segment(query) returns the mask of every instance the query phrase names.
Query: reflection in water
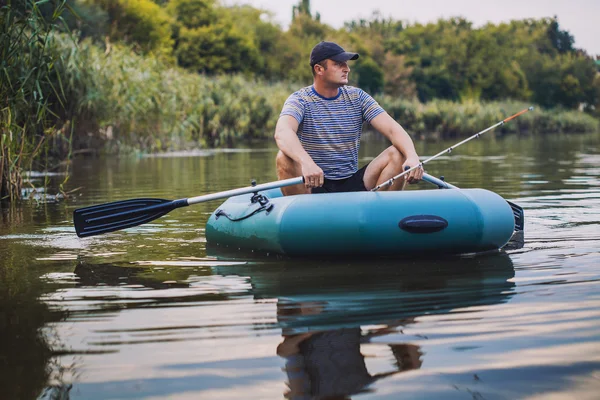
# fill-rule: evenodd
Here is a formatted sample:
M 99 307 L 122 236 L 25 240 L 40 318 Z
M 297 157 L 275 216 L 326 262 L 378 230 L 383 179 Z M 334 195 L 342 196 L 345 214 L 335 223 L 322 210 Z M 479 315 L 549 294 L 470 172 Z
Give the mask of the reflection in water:
M 65 354 L 79 354 L 88 366 L 95 365 L 94 382 L 73 382 L 75 391 L 85 398 L 143 398 L 158 393 L 165 397 L 191 393 L 204 397 L 243 397 L 244 389 L 225 389 L 252 385 L 249 362 L 257 366 L 255 379 L 279 382 L 288 386 L 278 394 L 293 398 L 349 398 L 359 393 L 375 391 L 374 383 L 427 364 L 427 354 L 417 342 L 419 337 L 403 333 L 405 328 L 418 326 L 422 316 L 464 312 L 470 307 L 503 303 L 513 295 L 514 268 L 506 253 L 471 258 L 446 258 L 442 260 L 387 260 L 346 262 L 258 261 L 239 263 L 213 260 L 209 269 L 193 270 L 193 261 L 174 261 L 170 268 L 80 262 L 75 269 L 73 285 L 47 298 L 48 303 L 69 309 L 69 319 L 80 327 L 71 341 L 72 348 L 63 349 Z M 130 369 L 128 356 L 135 347 L 135 353 L 164 354 L 146 360 L 146 366 L 137 372 Z M 268 339 L 271 357 L 262 358 L 252 348 L 258 337 L 248 338 L 247 331 Z M 250 297 L 264 306 L 265 315 L 240 311 L 251 305 L 245 299 Z M 229 350 L 215 358 L 205 359 L 213 342 Z M 114 374 L 99 366 L 110 362 Z M 127 372 L 127 380 L 118 379 L 121 369 Z M 271 393 L 254 398 L 272 398 L 277 395 Z M 470 318 L 477 318 L 476 311 L 468 311 Z M 205 266 L 209 261 L 200 259 L 197 264 Z M 73 370 L 74 375 L 86 373 Z
M 362 335 L 360 328 L 345 328 L 328 331 L 284 336 L 284 341 L 277 347 L 277 354 L 286 359 L 285 371 L 288 377 L 289 392 L 285 394 L 285 398 L 298 399 L 321 399 L 346 398 L 351 395 L 363 392 L 370 385 L 379 379 L 407 370 L 419 368 L 421 364 L 419 346 L 408 344 L 389 344 L 390 349 L 396 360 L 397 370 L 384 373 L 370 374 L 366 366 L 364 357 L 361 353 L 360 348 L 361 343 L 366 343 L 372 337 L 386 332 L 371 331 Z
M 35 276 L 32 280 L 26 249 L 12 248 L 4 248 L 0 242 L 0 252 L 2 259 L 0 266 L 0 398 L 13 399 L 28 399 L 35 398 L 49 381 L 60 386 L 60 372 L 51 363 L 53 355 L 54 339 L 48 330 L 42 330 L 44 325 L 64 318 L 63 313 L 51 309 L 39 299 L 44 289 L 43 285 Z
M 514 278 L 514 270 L 510 257 L 502 252 L 474 257 L 447 257 L 435 259 L 371 260 L 349 262 L 328 260 L 323 262 L 292 260 L 269 263 L 251 263 L 241 266 L 217 266 L 212 268 L 217 274 L 249 276 L 254 298 L 277 298 L 279 302 L 292 304 L 320 304 L 321 311 L 307 314 L 296 313 L 296 317 L 280 321 L 281 325 L 287 329 L 303 331 L 307 329 L 318 330 L 368 324 L 378 324 L 390 319 L 401 319 L 425 314 L 445 312 L 460 307 L 499 303 L 507 300 L 515 284 L 509 279 Z
M 370 264 L 329 262 L 321 264 L 289 261 L 272 265 L 257 264 L 240 267 L 215 267 L 216 273 L 250 275 L 255 298 L 277 297 L 277 321 L 282 330 L 283 339 L 277 347 L 277 354 L 285 360 L 288 390 L 284 395 L 291 399 L 347 399 L 352 395 L 371 390 L 370 385 L 380 379 L 402 372 L 420 368 L 423 362 L 423 354 L 420 346 L 408 342 L 383 340 L 393 361 L 386 372 L 370 373 L 360 346 L 370 343 L 373 338 L 402 333 L 404 326 L 418 323 L 417 318 L 423 314 L 446 313 L 462 307 L 503 302 L 510 296 L 513 285 L 509 280 L 515 275 L 511 260 L 506 254 L 500 253 L 488 257 L 446 259 L 442 265 L 439 260 L 370 261 Z M 365 325 L 370 325 L 369 329 L 361 329 Z
M 81 287 L 103 285 L 112 286 L 135 285 L 139 285 L 146 288 L 157 289 L 165 289 L 174 287 L 181 288 L 189 287 L 188 284 L 172 280 L 166 281 L 160 281 L 160 275 L 152 276 L 150 268 L 138 268 L 126 267 L 108 264 L 91 264 L 84 262 L 80 262 L 76 267 L 74 272 L 78 278 L 77 286 Z
M 286 359 L 285 370 L 287 374 L 289 391 L 284 395 L 288 399 L 323 399 L 346 398 L 351 395 L 366 391 L 369 385 L 382 378 L 404 371 L 420 368 L 422 354 L 419 346 L 407 343 L 396 343 L 388 345 L 395 359 L 395 370 L 388 372 L 372 374 L 368 371 L 360 348 L 362 343 L 367 343 L 374 337 L 387 334 L 392 329 L 402 326 L 400 320 L 396 326 L 370 330 L 363 334 L 359 327 L 298 334 L 283 334 L 284 340 L 277 346 L 277 354 Z M 310 315 L 323 309 L 321 304 L 297 304 L 292 307 L 286 306 L 278 307 L 278 316 L 281 320 L 300 315 Z

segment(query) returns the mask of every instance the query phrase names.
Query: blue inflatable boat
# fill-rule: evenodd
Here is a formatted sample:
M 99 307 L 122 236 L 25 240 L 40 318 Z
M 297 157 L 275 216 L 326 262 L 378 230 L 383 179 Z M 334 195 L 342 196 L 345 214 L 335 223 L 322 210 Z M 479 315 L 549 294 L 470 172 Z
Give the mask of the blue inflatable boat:
M 418 253 L 457 254 L 482 252 L 501 248 L 508 243 L 515 231 L 523 229 L 523 216 L 521 208 L 508 202 L 494 192 L 482 189 L 460 189 L 427 175 L 426 180 L 448 190 L 416 190 L 396 192 L 361 192 L 282 196 L 280 189 L 232 197 L 225 201 L 210 217 L 206 226 L 206 237 L 209 246 L 232 250 L 243 250 L 282 254 L 293 257 L 401 256 Z

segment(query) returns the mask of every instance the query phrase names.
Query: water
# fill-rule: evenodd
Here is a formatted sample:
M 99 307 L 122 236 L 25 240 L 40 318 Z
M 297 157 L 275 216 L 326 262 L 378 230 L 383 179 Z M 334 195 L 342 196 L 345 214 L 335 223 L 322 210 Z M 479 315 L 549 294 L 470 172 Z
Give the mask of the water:
M 176 210 L 159 220 L 130 230 L 79 240 L 73 231 L 71 213 L 77 207 L 137 197 L 183 198 L 245 186 L 254 178 L 260 183 L 275 180 L 273 147 L 138 159 L 78 159 L 73 166 L 74 174 L 65 185 L 67 191 L 79 188 L 65 201 L 29 203 L 3 210 L 0 232 L 0 324 L 0 399 L 51 398 L 94 399 L 206 399 L 348 398 L 357 399 L 434 398 L 478 399 L 597 398 L 600 386 L 600 135 L 486 138 L 470 143 L 428 165 L 427 171 L 460 187 L 487 187 L 525 208 L 526 217 L 524 248 L 474 257 L 433 257 L 429 259 L 306 261 L 240 256 L 225 258 L 206 253 L 204 222 L 221 201 Z M 387 144 L 371 138 L 361 148 L 361 163 L 375 157 Z M 417 143 L 421 156 L 432 155 L 453 143 Z M 65 176 L 50 175 L 52 194 Z M 423 182 L 410 190 L 429 189 Z M 34 185 L 44 177 L 31 175 Z

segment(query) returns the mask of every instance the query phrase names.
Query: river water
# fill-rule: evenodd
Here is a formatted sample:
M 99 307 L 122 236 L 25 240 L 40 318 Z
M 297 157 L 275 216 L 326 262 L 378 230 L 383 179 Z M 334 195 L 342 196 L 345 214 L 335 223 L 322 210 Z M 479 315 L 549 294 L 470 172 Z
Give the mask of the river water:
M 374 399 L 421 398 L 471 399 L 560 398 L 597 399 L 600 387 L 600 134 L 485 137 L 428 164 L 427 171 L 463 188 L 488 188 L 525 208 L 525 247 L 480 256 L 384 260 L 300 260 L 207 252 L 203 225 L 220 200 L 176 210 L 157 221 L 131 229 L 84 239 L 77 238 L 72 227 L 72 211 L 78 207 L 136 197 L 185 198 L 249 185 L 252 178 L 261 183 L 274 180 L 274 147 L 174 154 L 168 157 L 126 158 L 78 158 L 72 166 L 73 174 L 66 182 L 63 174 L 29 177 L 37 187 L 46 179 L 52 194 L 62 182 L 65 191 L 75 190 L 66 201 L 33 201 L 1 210 L 0 240 L 0 398 L 145 399 L 274 399 L 287 398 Z M 383 140 L 364 139 L 359 159 L 365 164 L 387 146 Z M 453 142 L 416 143 L 420 156 L 431 156 Z M 409 190 L 431 189 L 430 184 L 420 183 Z

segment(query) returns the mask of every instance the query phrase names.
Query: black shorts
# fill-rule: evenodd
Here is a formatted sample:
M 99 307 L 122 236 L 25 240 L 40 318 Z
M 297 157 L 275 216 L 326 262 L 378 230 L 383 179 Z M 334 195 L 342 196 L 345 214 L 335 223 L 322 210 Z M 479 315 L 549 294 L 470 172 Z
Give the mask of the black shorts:
M 363 191 L 368 191 L 364 184 L 363 178 L 368 164 L 367 164 L 356 172 L 351 176 L 347 178 L 338 180 L 324 179 L 324 183 L 323 186 L 311 189 L 313 194 L 320 193 L 354 192 Z

